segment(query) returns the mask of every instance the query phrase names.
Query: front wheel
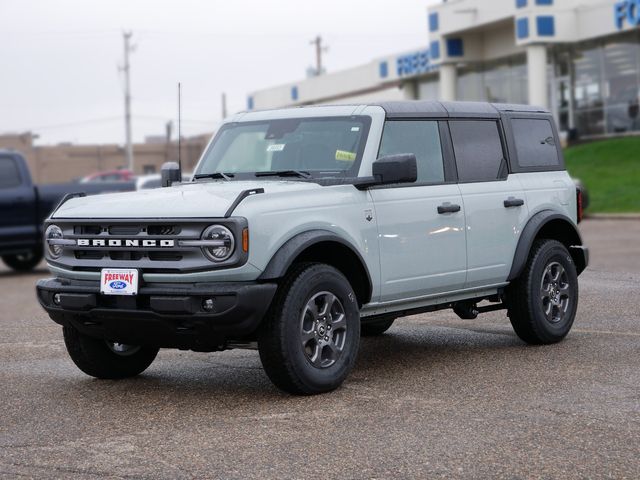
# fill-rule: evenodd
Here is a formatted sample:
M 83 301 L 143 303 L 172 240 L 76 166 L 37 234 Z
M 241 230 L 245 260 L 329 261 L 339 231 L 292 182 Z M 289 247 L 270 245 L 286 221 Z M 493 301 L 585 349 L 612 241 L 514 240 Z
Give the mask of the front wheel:
M 34 249 L 20 254 L 6 255 L 2 256 L 2 259 L 5 264 L 14 270 L 23 272 L 32 270 L 39 264 L 43 257 L 43 252 L 41 248 L 36 248 Z
M 554 240 L 540 240 L 534 243 L 524 270 L 520 277 L 507 288 L 507 301 L 509 317 L 515 332 L 524 341 L 531 344 L 548 344 L 558 342 L 566 336 L 572 327 L 576 314 L 578 302 L 578 279 L 575 265 L 571 256 L 563 244 Z
M 261 361 L 268 376 L 277 387 L 289 393 L 306 395 L 327 392 L 339 387 L 354 365 L 358 350 L 360 334 L 359 310 L 355 294 L 347 279 L 336 269 L 327 265 L 308 263 L 295 266 L 282 283 L 261 330 L 258 343 Z
M 136 376 L 148 368 L 154 360 L 159 350 L 157 347 L 128 345 L 90 337 L 81 333 L 76 329 L 70 326 L 64 326 L 63 331 L 64 340 L 68 352 L 72 360 L 81 371 L 90 376 L 102 379 L 121 379 Z

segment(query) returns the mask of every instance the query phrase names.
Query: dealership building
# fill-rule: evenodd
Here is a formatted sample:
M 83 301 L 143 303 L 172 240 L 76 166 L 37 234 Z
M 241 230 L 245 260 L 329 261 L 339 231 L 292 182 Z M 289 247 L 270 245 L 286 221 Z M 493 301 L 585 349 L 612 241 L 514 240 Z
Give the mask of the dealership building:
M 247 100 L 249 110 L 301 105 L 335 103 L 354 103 L 404 99 L 485 101 L 511 103 L 528 103 L 546 107 L 553 112 L 561 130 L 570 136 L 588 137 L 640 131 L 639 101 L 640 91 L 640 0 L 449 0 L 431 7 L 424 18 L 429 39 L 415 50 L 378 58 L 356 67 L 253 92 Z

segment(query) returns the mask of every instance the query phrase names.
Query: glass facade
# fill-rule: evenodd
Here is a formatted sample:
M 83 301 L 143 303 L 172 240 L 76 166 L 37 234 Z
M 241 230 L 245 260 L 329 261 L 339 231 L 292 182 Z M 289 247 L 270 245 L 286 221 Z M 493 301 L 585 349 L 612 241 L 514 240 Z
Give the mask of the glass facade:
M 587 136 L 640 131 L 640 28 L 632 31 L 592 41 L 570 44 L 548 45 L 548 60 L 549 105 L 556 116 L 560 130 L 568 132 L 570 136 Z M 485 101 L 501 103 L 528 103 L 528 79 L 526 55 L 524 53 L 504 60 L 462 65 L 458 67 L 457 86 L 457 99 L 463 101 Z M 418 99 L 439 99 L 439 79 L 435 76 L 417 84 Z
M 489 62 L 460 69 L 458 73 L 457 86 L 457 96 L 459 100 L 480 101 L 486 101 L 500 103 L 528 103 L 527 67 L 525 55 L 520 55 L 503 61 Z
M 574 129 L 581 136 L 621 133 L 640 130 L 639 106 L 640 94 L 640 32 L 634 31 L 604 39 L 555 49 L 550 57 L 554 64 L 556 97 L 556 107 L 561 128 L 568 130 Z

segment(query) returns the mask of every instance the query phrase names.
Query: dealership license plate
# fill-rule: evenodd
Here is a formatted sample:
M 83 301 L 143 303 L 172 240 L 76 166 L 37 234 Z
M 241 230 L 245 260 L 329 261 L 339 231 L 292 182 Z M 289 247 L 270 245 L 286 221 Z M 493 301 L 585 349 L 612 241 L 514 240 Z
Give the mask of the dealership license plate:
M 100 290 L 103 295 L 136 295 L 138 292 L 139 270 L 135 269 L 101 269 L 101 277 Z

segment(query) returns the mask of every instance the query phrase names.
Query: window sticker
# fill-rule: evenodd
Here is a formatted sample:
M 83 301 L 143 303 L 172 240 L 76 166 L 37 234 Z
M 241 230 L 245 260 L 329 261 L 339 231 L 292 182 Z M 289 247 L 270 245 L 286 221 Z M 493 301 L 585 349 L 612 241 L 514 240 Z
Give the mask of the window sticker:
M 336 150 L 335 159 L 338 161 L 351 162 L 355 161 L 356 157 L 356 153 L 351 152 L 342 150 Z
M 284 150 L 286 144 L 272 144 L 267 147 L 267 152 L 279 152 Z
M 356 126 L 355 126 L 351 128 L 351 131 L 354 132 L 358 132 L 360 131 L 360 127 Z

